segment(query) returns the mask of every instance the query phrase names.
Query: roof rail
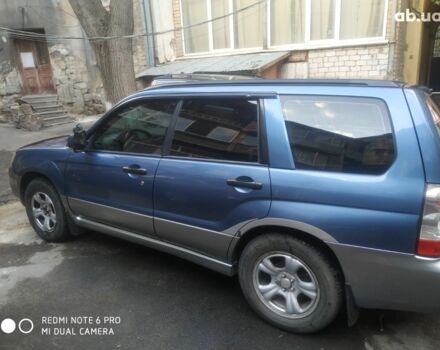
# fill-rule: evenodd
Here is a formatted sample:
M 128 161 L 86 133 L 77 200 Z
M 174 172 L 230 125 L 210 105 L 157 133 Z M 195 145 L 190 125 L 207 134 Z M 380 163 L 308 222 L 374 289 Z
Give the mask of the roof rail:
M 366 79 L 364 80 L 360 79 L 356 80 L 344 79 L 279 79 L 275 80 L 257 79 L 248 79 L 244 80 L 227 80 L 205 81 L 184 82 L 171 85 L 163 85 L 147 88 L 144 90 L 153 90 L 162 89 L 191 86 L 232 85 L 323 85 L 354 86 L 378 87 L 401 88 L 405 86 L 405 83 L 400 81 L 384 80 L 370 80 Z

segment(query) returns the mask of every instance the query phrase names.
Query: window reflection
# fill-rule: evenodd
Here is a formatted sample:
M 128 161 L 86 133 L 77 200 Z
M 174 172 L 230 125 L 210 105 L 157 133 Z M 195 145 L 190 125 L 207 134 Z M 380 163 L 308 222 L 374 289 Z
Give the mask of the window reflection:
M 219 98 L 215 99 L 197 99 L 185 101 L 178 119 L 170 154 L 178 156 L 217 159 L 231 161 L 258 162 L 258 144 L 257 140 L 258 134 L 258 106 L 256 101 L 246 100 L 235 98 Z
M 300 169 L 311 169 L 351 173 L 379 174 L 385 172 L 393 161 L 395 153 L 392 132 L 388 114 L 385 104 L 380 100 L 365 98 L 335 97 L 284 96 L 282 100 L 286 126 L 296 167 Z

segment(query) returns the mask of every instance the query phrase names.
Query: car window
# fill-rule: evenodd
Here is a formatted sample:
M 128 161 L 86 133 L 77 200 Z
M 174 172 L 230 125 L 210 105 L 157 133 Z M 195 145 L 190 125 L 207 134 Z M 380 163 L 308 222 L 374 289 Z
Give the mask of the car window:
M 258 101 L 254 100 L 238 98 L 204 98 L 198 99 L 185 100 L 177 120 L 171 147 L 170 154 L 176 156 L 246 162 L 258 162 Z
M 161 154 L 163 142 L 173 114 L 177 101 L 173 100 L 164 100 L 146 100 L 139 102 L 132 103 L 119 109 L 109 116 L 96 133 L 92 143 L 92 148 L 96 150 L 116 151 L 121 152 L 152 154 Z
M 302 169 L 365 174 L 380 174 L 386 171 L 394 160 L 395 150 L 390 120 L 385 103 L 380 99 L 349 97 L 297 96 L 290 95 L 281 97 L 282 106 L 288 135 L 292 153 L 297 169 Z
M 440 111 L 438 107 L 431 97 L 428 95 L 427 94 L 426 102 L 432 117 L 434 125 L 435 125 L 437 133 L 440 135 Z

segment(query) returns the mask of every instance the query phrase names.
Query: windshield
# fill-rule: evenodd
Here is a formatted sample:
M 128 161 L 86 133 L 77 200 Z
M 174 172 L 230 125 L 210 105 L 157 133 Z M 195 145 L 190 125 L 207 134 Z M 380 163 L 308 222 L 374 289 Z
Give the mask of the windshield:
M 438 106 L 437 105 L 430 96 L 427 96 L 427 103 L 429 110 L 430 110 L 433 121 L 439 135 L 440 135 L 440 111 Z

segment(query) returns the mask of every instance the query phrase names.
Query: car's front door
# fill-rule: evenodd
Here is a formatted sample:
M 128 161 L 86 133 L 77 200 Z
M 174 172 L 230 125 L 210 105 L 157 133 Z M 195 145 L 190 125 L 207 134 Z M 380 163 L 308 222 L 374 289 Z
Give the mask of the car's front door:
M 260 146 L 260 135 L 259 100 L 242 97 L 184 98 L 175 126 L 168 154 L 164 156 L 160 163 L 156 174 L 154 199 L 155 213 L 154 223 L 157 234 L 163 239 L 178 245 L 198 251 L 218 259 L 225 259 L 230 244 L 239 227 L 250 220 L 265 217 L 269 211 L 271 197 L 269 171 Z
M 68 203 L 74 214 L 82 218 L 122 228 L 137 233 L 149 235 L 154 235 L 153 222 L 153 186 L 155 174 L 159 163 L 166 134 L 177 104 L 177 100 L 165 99 L 143 99 L 125 104 L 114 111 L 98 126 L 89 139 L 87 149 L 82 152 L 76 152 L 68 160 L 66 176 Z

